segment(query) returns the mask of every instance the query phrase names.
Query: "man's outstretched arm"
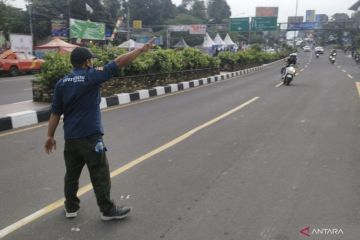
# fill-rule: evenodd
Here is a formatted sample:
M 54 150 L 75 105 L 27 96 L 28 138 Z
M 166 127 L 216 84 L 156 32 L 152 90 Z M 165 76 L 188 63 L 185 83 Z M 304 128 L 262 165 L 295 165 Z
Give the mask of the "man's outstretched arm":
M 154 37 L 142 47 L 122 55 L 116 58 L 115 61 L 118 67 L 121 68 L 125 67 L 135 60 L 140 54 L 147 51 L 152 48 L 153 48 L 154 44 L 154 42 L 156 38 Z

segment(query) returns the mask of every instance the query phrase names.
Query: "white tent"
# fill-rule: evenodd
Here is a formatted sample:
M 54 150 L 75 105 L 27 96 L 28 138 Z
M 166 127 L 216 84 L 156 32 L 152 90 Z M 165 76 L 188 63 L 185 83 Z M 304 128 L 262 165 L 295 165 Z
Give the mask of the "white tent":
M 173 46 L 173 48 L 175 48 L 180 49 L 189 47 L 187 43 L 185 42 L 184 38 L 181 38 L 178 43 Z
M 131 39 L 128 39 L 130 40 L 124 42 L 117 47 L 121 48 L 132 49 L 138 48 L 140 48 L 145 45 L 143 43 L 139 43 Z
M 228 46 L 235 46 L 236 45 L 232 40 L 229 35 L 230 34 L 227 34 L 224 40 L 225 44 Z
M 214 43 L 219 46 L 221 47 L 225 47 L 227 46 L 226 44 L 222 39 L 218 33 L 214 39 Z
M 202 48 L 212 48 L 215 44 L 214 42 L 208 34 L 207 32 L 204 38 L 204 41 L 202 45 Z

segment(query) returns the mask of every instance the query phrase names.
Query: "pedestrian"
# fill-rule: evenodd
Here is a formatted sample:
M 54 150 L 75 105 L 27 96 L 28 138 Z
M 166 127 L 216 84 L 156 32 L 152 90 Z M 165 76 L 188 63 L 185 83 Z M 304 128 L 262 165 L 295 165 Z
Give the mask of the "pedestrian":
M 98 205 L 101 213 L 101 219 L 105 221 L 109 220 L 126 218 L 131 209 L 128 207 L 122 206 L 118 206 L 111 200 L 110 195 L 111 182 L 108 161 L 106 155 L 107 150 L 103 141 L 103 130 L 99 105 L 101 100 L 100 93 L 100 85 L 111 78 L 119 69 L 128 65 L 142 53 L 147 51 L 153 47 L 155 37 L 141 48 L 136 49 L 120 56 L 104 66 L 100 69 L 93 68 L 92 63 L 93 56 L 88 49 L 80 47 L 74 49 L 71 54 L 70 58 L 73 69 L 71 73 L 58 81 L 55 87 L 50 116 L 47 137 L 44 148 L 47 154 L 49 154 L 56 150 L 56 142 L 54 135 L 59 122 L 61 115 L 63 115 L 65 144 L 64 151 L 64 156 L 66 171 L 64 182 L 64 190 L 65 200 L 64 205 L 65 215 L 68 219 L 76 217 L 80 206 L 80 200 L 77 196 L 77 192 L 79 188 L 79 179 L 82 170 L 85 164 L 87 165 Z

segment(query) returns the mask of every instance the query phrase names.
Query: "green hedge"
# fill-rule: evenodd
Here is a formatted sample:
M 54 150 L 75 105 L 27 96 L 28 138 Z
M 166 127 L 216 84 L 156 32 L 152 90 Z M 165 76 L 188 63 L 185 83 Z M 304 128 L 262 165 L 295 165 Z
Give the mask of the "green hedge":
M 127 67 L 119 70 L 117 77 L 175 72 L 187 70 L 211 68 L 217 69 L 220 68 L 225 71 L 242 69 L 271 62 L 289 55 L 289 50 L 273 54 L 262 51 L 257 45 L 249 50 L 234 53 L 230 52 L 220 52 L 216 58 L 203 53 L 199 49 L 187 48 L 182 50 L 162 49 L 155 49 L 139 56 L 134 62 Z M 58 80 L 62 78 L 67 74 L 71 72 L 71 66 L 68 54 L 62 55 L 55 53 L 48 53 L 45 58 L 45 62 L 42 66 L 42 70 L 38 77 L 39 81 L 47 88 L 52 89 Z M 101 47 L 91 46 L 90 49 L 97 57 L 94 61 L 94 66 L 101 66 L 120 55 L 127 52 L 116 47 Z
M 266 64 L 288 56 L 291 51 L 288 49 L 283 50 L 276 53 L 270 53 L 263 51 L 259 47 L 255 45 L 255 47 L 245 51 L 241 51 L 233 53 L 231 52 L 221 52 L 217 55 L 220 61 L 220 66 L 221 70 L 226 71 L 234 71 L 252 67 L 257 65 Z

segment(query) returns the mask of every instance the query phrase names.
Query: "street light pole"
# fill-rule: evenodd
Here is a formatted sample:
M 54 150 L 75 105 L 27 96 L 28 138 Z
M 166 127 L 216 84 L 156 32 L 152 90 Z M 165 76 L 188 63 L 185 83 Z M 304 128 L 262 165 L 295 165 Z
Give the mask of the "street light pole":
M 296 19 L 295 17 L 296 20 L 298 13 L 298 0 L 296 0 L 296 4 L 295 15 Z M 295 31 L 294 36 L 293 44 L 295 48 L 296 45 L 296 41 L 295 38 L 296 40 L 297 31 Z

